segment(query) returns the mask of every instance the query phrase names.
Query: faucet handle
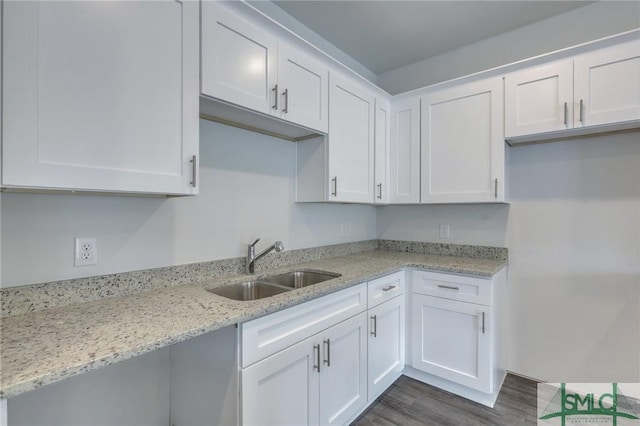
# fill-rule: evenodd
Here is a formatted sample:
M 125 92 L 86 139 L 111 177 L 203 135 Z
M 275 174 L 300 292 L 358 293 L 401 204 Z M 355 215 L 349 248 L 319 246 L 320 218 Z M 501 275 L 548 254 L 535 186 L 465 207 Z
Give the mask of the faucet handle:
M 248 245 L 251 247 L 252 247 L 256 245 L 260 240 L 260 238 L 258 238 L 251 244 Z

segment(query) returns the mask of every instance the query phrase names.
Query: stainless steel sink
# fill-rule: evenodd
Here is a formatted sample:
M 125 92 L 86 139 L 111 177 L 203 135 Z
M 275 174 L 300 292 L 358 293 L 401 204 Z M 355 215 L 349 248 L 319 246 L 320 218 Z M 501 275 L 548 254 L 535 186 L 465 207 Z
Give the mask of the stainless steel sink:
M 315 284 L 342 276 L 339 274 L 323 271 L 318 271 L 298 270 L 276 275 L 263 277 L 261 281 L 291 288 L 300 288 Z
M 248 301 L 261 299 L 285 292 L 289 291 L 292 289 L 260 281 L 249 281 L 206 290 L 217 295 L 231 299 L 241 301 Z
M 298 270 L 276 275 L 263 277 L 257 280 L 248 281 L 215 288 L 206 290 L 217 295 L 231 299 L 241 301 L 248 301 L 261 299 L 285 292 L 315 284 L 335 278 L 340 277 L 341 274 L 323 271 Z

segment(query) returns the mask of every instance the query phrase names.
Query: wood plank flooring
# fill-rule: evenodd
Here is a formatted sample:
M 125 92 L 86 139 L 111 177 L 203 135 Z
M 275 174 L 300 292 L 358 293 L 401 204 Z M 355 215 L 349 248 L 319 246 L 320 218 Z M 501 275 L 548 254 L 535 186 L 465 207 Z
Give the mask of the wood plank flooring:
M 404 426 L 435 425 L 468 426 L 478 425 L 507 426 L 536 425 L 536 404 L 537 382 L 517 376 L 508 374 L 494 408 L 490 408 L 406 377 L 402 376 L 366 411 L 354 422 L 352 426 Z

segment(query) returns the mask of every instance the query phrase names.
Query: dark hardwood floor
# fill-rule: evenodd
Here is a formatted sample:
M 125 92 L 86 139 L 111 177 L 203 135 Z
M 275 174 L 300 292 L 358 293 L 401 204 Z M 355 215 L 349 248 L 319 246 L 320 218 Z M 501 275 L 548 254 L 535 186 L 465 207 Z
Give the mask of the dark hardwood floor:
M 493 409 L 403 376 L 398 379 L 375 403 L 354 422 L 351 426 L 382 426 L 447 425 L 456 426 L 479 425 L 513 426 L 526 425 L 536 425 L 536 403 L 537 382 L 509 374 L 506 379 Z

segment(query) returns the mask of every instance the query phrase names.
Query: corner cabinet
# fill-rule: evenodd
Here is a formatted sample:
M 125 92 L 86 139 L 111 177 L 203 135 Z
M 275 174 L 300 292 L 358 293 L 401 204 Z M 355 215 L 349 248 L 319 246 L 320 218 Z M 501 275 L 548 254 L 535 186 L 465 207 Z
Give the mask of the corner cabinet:
M 417 270 L 411 271 L 411 350 L 411 360 L 405 374 L 486 405 L 493 406 L 506 374 L 506 332 L 505 325 L 506 303 L 506 269 L 489 279 L 468 277 Z
M 374 181 L 375 185 L 374 190 L 375 195 L 374 204 L 385 204 L 389 202 L 389 164 L 391 127 L 390 118 L 390 105 L 388 101 L 376 96 L 375 105 L 375 145 L 374 154 L 375 158 L 374 175 Z
M 505 147 L 503 132 L 503 87 L 502 78 L 492 78 L 431 92 L 421 97 L 421 203 L 488 203 L 505 201 L 504 186 Z
M 391 110 L 391 132 L 389 162 L 389 203 L 396 204 L 416 204 L 420 202 L 420 98 L 392 102 Z
M 45 2 L 12 2 L 3 3 L 2 187 L 15 190 L 66 190 L 181 195 L 198 193 L 197 177 L 199 134 L 198 112 L 199 8 L 197 2 Z
M 640 41 L 632 41 L 586 53 L 576 57 L 514 72 L 505 76 L 505 138 L 512 144 L 530 142 L 599 133 L 640 127 Z

